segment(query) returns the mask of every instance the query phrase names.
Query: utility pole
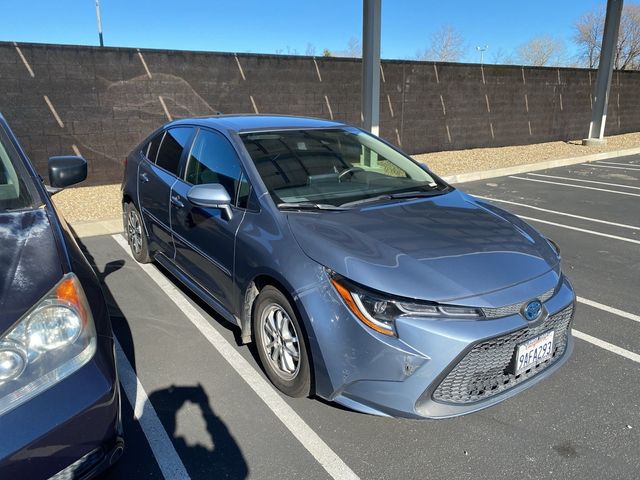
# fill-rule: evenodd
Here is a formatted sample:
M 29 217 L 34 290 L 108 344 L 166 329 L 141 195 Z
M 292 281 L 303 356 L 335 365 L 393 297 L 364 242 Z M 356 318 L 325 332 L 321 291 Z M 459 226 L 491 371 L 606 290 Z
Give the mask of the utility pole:
M 605 143 L 604 135 L 609 95 L 615 59 L 615 55 L 623 7 L 623 0 L 608 0 L 607 5 L 605 22 L 598 70 L 593 94 L 594 98 L 592 115 L 592 119 L 590 125 L 588 138 L 583 140 L 583 145 L 596 145 Z
M 101 18 L 100 7 L 100 0 L 96 0 L 95 5 L 96 3 L 96 10 L 97 22 L 99 38 L 100 47 L 104 47 L 102 28 Z
M 363 128 L 371 132 L 376 135 L 379 133 L 379 107 L 380 85 L 380 47 L 381 25 L 381 0 L 363 0 L 363 35 L 362 42 L 363 46 L 362 91 L 362 100 L 361 100 L 363 119 Z
M 488 49 L 488 45 L 484 45 L 486 46 L 477 46 L 476 48 L 480 53 L 480 64 L 483 65 L 484 61 L 484 52 Z

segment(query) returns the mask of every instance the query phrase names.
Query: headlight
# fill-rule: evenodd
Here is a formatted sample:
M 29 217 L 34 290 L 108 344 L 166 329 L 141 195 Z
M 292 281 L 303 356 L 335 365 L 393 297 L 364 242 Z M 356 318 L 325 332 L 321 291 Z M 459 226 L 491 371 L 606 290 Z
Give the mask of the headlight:
M 438 304 L 429 302 L 413 302 L 402 299 L 396 299 L 368 291 L 336 275 L 330 274 L 330 281 L 347 306 L 356 317 L 366 325 L 376 331 L 385 335 L 396 336 L 395 321 L 398 317 L 422 317 L 434 319 L 453 318 L 483 318 L 482 310 L 478 308 Z
M 96 351 L 96 334 L 94 325 L 84 292 L 76 276 L 72 274 L 68 274 L 16 324 L 10 331 L 0 338 L 0 415 L 27 401 L 67 377 L 88 362 Z

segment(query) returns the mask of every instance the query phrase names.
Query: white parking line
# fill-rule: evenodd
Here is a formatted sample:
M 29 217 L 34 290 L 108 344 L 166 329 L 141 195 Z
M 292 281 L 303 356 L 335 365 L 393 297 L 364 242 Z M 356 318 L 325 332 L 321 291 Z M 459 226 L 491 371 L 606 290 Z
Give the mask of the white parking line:
M 583 166 L 595 167 L 602 168 L 612 169 L 625 170 L 636 171 L 640 171 L 640 168 L 633 168 L 617 166 L 602 165 L 593 163 L 589 164 L 580 164 Z
M 249 363 L 207 320 L 171 282 L 171 281 L 153 266 L 148 264 L 139 264 L 140 268 L 155 282 L 238 374 L 300 443 L 305 447 L 333 479 L 355 479 L 359 478 L 325 442 L 306 423 L 281 397 L 274 389 Z M 113 235 L 112 238 L 131 256 L 127 242 L 122 235 Z
M 531 221 L 548 224 L 562 228 L 568 229 L 581 232 L 613 239 L 627 242 L 636 244 L 640 244 L 640 240 L 632 239 L 604 233 L 576 227 L 568 225 L 559 224 L 554 222 L 549 221 L 530 217 L 519 215 L 519 219 L 520 218 Z
M 626 358 L 640 364 L 640 355 L 605 341 L 599 339 L 577 330 L 572 329 L 572 333 L 575 337 L 611 352 Z
M 613 314 L 636 322 L 640 322 L 640 315 L 638 315 L 628 312 L 612 307 L 578 296 L 577 301 L 584 304 Z
M 476 198 L 489 201 L 509 204 L 553 214 L 560 215 L 603 224 L 624 228 L 636 230 L 640 230 L 640 227 L 602 220 L 558 211 L 543 208 L 521 203 L 476 195 L 472 195 Z
M 565 180 L 580 182 L 585 183 L 597 184 L 617 187 L 638 190 L 640 190 L 640 187 L 626 185 L 613 183 L 581 179 L 575 178 L 558 176 L 532 173 L 528 173 L 527 175 L 547 178 L 551 178 Z
M 190 479 L 185 467 L 175 449 L 141 383 L 126 356 L 118 340 L 114 338 L 119 379 L 128 400 L 134 411 L 134 417 L 139 423 L 145 435 L 163 476 L 167 479 Z
M 605 164 L 610 165 L 627 166 L 636 167 L 640 168 L 640 164 L 628 163 L 616 162 L 602 161 L 598 161 L 597 164 Z
M 556 185 L 572 187 L 605 192 L 636 197 L 640 197 L 640 194 L 633 193 L 629 192 L 622 192 L 614 190 L 600 188 L 566 183 L 535 179 L 531 178 L 515 176 L 509 176 L 509 178 L 519 179 L 524 181 L 537 182 Z

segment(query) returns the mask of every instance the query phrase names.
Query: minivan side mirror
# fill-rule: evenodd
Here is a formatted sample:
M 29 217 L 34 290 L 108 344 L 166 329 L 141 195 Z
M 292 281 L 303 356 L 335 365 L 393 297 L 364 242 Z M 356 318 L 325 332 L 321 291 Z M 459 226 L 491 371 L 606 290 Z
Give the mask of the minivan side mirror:
M 232 218 L 232 211 L 230 207 L 231 199 L 226 189 L 220 184 L 201 184 L 193 186 L 188 192 L 187 195 L 188 200 L 194 205 L 207 208 L 217 208 L 222 210 L 228 221 Z
M 77 156 L 55 156 L 49 158 L 48 165 L 49 183 L 52 188 L 50 193 L 55 193 L 61 189 L 84 181 L 87 177 L 87 163 L 84 158 Z

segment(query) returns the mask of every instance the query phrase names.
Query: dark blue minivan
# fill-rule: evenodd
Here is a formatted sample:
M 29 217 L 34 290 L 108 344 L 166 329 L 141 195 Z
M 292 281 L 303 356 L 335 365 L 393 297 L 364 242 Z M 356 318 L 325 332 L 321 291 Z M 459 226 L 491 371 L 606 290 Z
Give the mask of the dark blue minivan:
M 88 164 L 81 157 L 52 157 L 49 161 L 49 187 L 45 185 L 33 168 L 4 119 L 0 114 L 0 479 L 89 478 L 101 472 L 119 458 L 123 449 L 120 409 L 120 394 L 115 365 L 113 334 L 105 300 L 97 277 L 74 239 L 68 226 L 56 211 L 49 195 L 86 177 Z

